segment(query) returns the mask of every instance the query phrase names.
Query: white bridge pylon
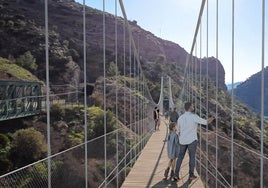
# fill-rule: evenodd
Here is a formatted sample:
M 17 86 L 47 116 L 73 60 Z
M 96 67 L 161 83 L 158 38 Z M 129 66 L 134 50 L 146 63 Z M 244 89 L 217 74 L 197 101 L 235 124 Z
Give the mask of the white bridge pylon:
M 161 90 L 158 104 L 157 105 L 161 113 L 163 114 L 165 110 L 173 109 L 174 108 L 174 104 L 172 95 L 171 84 L 171 78 L 168 76 L 164 77 L 161 77 Z

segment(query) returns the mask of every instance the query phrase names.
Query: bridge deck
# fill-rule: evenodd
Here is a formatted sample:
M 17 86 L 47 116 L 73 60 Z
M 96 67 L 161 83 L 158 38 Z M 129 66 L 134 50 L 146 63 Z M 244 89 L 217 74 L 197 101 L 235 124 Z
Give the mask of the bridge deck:
M 167 156 L 166 144 L 165 140 L 167 132 L 167 126 L 166 126 L 168 122 L 162 117 L 162 119 L 160 127 L 160 131 L 154 132 L 138 159 L 123 183 L 122 188 L 152 187 L 157 188 L 157 187 L 161 188 L 168 187 L 179 187 L 184 188 L 188 187 L 195 188 L 200 188 L 204 187 L 203 183 L 199 177 L 195 180 L 191 182 L 188 181 L 188 173 L 189 169 L 188 164 L 189 161 L 188 154 L 186 154 L 182 164 L 179 176 L 182 179 L 177 182 L 174 182 L 168 179 L 166 181 L 164 178 L 164 171 L 166 168 L 169 160 Z M 196 175 L 198 175 L 196 171 Z

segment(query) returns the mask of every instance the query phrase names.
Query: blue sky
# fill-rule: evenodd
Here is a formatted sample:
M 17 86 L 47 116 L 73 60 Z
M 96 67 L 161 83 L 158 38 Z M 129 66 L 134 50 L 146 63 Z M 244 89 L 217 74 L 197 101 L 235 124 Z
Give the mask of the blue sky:
M 123 0 L 124 6 L 129 20 L 136 20 L 138 24 L 144 29 L 164 39 L 177 43 L 187 51 L 190 52 L 196 25 L 201 4 L 201 0 Z M 261 71 L 261 36 L 262 0 L 234 0 L 235 4 L 235 13 L 234 17 L 235 21 L 234 33 L 235 37 L 234 44 L 234 82 L 244 81 L 252 75 Z M 218 58 L 224 66 L 226 83 L 232 83 L 232 0 L 219 0 L 219 15 L 218 54 Z M 202 43 L 200 51 L 200 36 L 198 38 L 196 54 L 198 57 L 207 55 L 216 57 L 216 0 L 208 0 L 208 6 L 209 10 L 208 17 L 208 31 L 207 28 L 207 3 L 205 7 L 202 22 Z M 103 0 L 86 0 L 86 5 L 103 11 Z M 115 0 L 105 0 L 105 11 L 115 15 Z M 267 66 L 268 46 L 268 34 L 267 30 L 268 10 L 266 3 L 266 35 L 265 44 L 266 48 L 265 52 L 265 66 Z M 118 16 L 122 16 L 119 2 L 117 2 L 117 12 Z M 82 4 L 83 0 L 75 0 Z M 208 42 L 208 52 L 207 49 L 207 40 Z

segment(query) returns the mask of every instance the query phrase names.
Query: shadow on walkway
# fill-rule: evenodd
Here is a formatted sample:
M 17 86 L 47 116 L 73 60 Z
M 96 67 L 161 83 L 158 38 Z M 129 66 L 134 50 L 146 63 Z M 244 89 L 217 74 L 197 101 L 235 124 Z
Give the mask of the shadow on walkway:
M 170 188 L 168 187 L 173 188 L 177 188 L 178 187 L 176 182 L 172 181 L 169 179 L 162 179 L 161 181 L 151 187 L 154 188 Z
M 192 183 L 191 185 L 192 181 L 191 180 L 187 180 L 184 184 L 178 187 L 177 183 L 169 179 L 162 179 L 161 181 L 151 187 L 154 188 L 187 188 L 191 187 Z

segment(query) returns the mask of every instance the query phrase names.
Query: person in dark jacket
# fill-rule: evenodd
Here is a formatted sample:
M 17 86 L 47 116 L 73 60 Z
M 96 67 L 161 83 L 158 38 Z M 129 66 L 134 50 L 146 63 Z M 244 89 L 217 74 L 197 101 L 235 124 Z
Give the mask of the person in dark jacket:
M 156 131 L 158 127 L 158 122 L 159 124 L 158 120 L 159 122 L 159 111 L 158 107 L 155 107 L 153 113 L 153 117 L 155 124 L 155 131 Z
M 175 122 L 176 124 L 179 117 L 179 115 L 177 111 L 176 112 L 176 108 L 174 108 L 174 109 L 170 114 L 170 122 Z

